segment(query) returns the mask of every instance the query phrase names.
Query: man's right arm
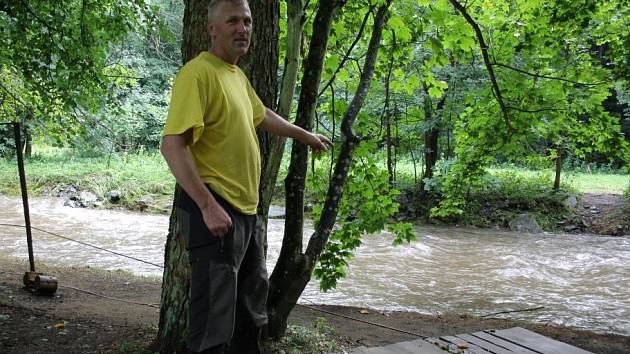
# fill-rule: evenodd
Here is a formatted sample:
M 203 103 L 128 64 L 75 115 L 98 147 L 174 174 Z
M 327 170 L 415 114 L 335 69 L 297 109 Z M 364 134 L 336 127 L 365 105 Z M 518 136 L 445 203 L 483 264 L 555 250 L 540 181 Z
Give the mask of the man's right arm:
M 207 188 L 198 173 L 186 143 L 192 139 L 192 130 L 188 130 L 186 133 L 179 135 L 165 135 L 162 140 L 160 150 L 177 182 L 195 202 L 200 209 L 205 222 L 208 228 L 213 235 L 219 237 L 223 237 L 228 231 L 231 226 L 232 222 L 230 217 L 216 200 Z

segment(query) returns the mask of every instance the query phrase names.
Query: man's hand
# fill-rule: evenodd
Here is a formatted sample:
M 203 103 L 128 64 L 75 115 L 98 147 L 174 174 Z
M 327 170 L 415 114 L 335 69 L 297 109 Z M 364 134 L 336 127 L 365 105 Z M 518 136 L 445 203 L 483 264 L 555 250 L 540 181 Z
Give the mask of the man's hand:
M 312 149 L 313 153 L 320 153 L 326 151 L 328 147 L 332 147 L 333 143 L 326 137 L 320 134 L 308 133 L 302 141 L 302 143 L 306 144 Z
M 325 151 L 334 144 L 326 137 L 322 135 L 309 132 L 296 125 L 290 123 L 271 110 L 266 107 L 265 117 L 258 127 L 264 130 L 281 136 L 293 138 L 310 147 L 314 153 L 319 153 Z
M 231 218 L 223 208 L 222 206 L 215 201 L 211 202 L 208 202 L 204 207 L 200 208 L 205 223 L 211 233 L 213 237 L 223 238 L 228 232 L 232 224 Z

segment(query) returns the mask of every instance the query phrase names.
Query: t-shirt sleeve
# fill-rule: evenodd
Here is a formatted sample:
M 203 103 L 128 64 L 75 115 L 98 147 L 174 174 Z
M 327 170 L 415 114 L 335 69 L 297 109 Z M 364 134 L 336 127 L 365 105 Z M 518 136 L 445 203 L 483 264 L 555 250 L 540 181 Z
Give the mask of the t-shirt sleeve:
M 247 88 L 249 97 L 252 104 L 253 111 L 254 125 L 257 126 L 263 121 L 266 112 L 266 108 L 261 100 L 258 96 L 248 80 L 247 83 Z
M 187 71 L 185 66 L 176 77 L 172 88 L 171 99 L 167 118 L 165 124 L 163 135 L 177 135 L 185 133 L 189 129 L 193 128 L 193 135 L 191 145 L 195 143 L 202 135 L 204 128 L 204 107 L 206 107 L 206 95 L 199 78 L 195 75 Z

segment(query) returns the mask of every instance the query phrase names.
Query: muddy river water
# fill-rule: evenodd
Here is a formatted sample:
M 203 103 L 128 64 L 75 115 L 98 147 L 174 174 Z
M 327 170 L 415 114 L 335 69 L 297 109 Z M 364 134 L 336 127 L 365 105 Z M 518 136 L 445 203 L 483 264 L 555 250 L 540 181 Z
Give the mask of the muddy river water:
M 326 293 L 319 292 L 316 281 L 311 282 L 300 302 L 349 305 L 387 310 L 405 310 L 433 314 L 449 312 L 477 315 L 545 306 L 542 310 L 514 313 L 509 317 L 545 323 L 573 326 L 598 331 L 630 335 L 630 238 L 556 234 L 532 235 L 492 230 L 434 227 L 416 227 L 417 241 L 405 246 L 391 247 L 391 236 L 386 234 L 366 236 L 363 245 L 352 262 L 348 277 L 340 281 L 336 290 Z M 69 208 L 63 206 L 63 201 L 56 198 L 36 198 L 31 200 L 31 221 L 33 226 L 74 239 L 159 264 L 163 263 L 165 238 L 169 217 L 128 212 Z M 98 250 L 34 230 L 35 259 L 49 263 L 68 265 L 86 265 L 108 269 L 123 269 L 143 276 L 162 276 L 161 268 Z M 25 259 L 27 252 L 24 228 L 0 226 L 0 252 Z M 0 196 L 0 223 L 24 225 L 21 199 Z M 272 218 L 269 225 L 269 248 L 268 267 L 271 273 L 280 249 L 284 220 Z

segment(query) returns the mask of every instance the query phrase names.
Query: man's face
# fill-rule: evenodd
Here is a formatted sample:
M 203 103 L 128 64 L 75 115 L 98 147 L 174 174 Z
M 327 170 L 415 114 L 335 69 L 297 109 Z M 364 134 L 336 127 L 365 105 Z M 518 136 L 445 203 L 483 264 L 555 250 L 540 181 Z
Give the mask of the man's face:
M 235 64 L 239 57 L 245 54 L 249 48 L 252 29 L 252 21 L 250 9 L 247 3 L 236 4 L 229 2 L 222 2 L 218 6 L 208 25 L 208 29 L 212 44 L 211 51 L 220 58 L 229 63 Z

